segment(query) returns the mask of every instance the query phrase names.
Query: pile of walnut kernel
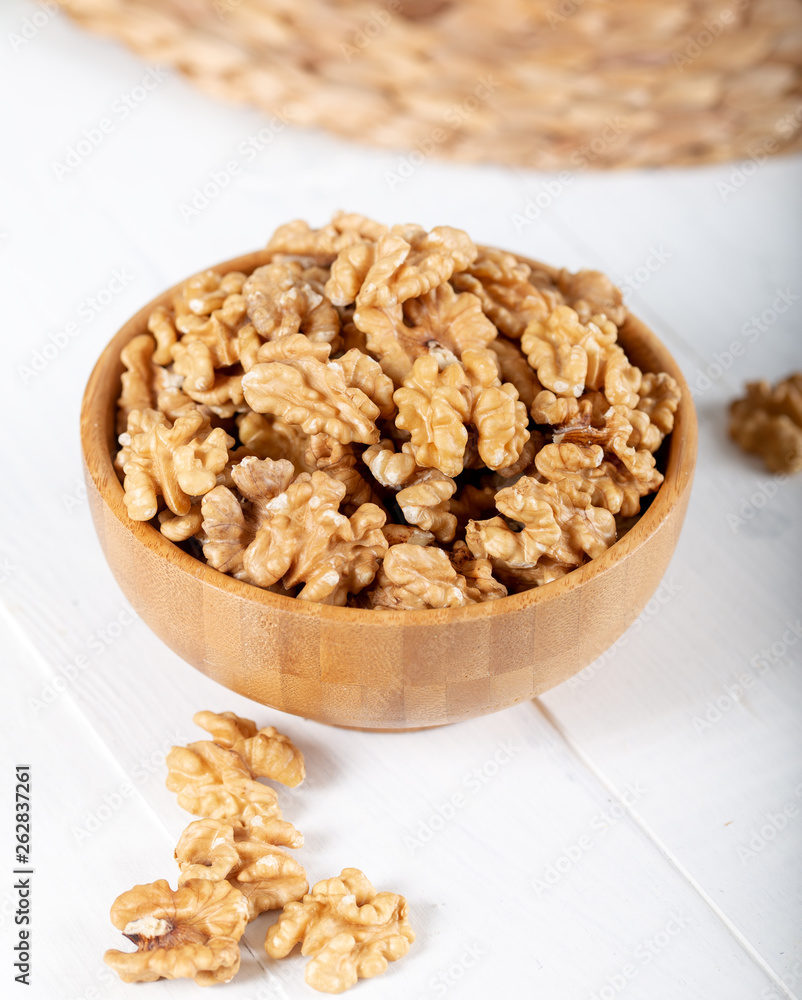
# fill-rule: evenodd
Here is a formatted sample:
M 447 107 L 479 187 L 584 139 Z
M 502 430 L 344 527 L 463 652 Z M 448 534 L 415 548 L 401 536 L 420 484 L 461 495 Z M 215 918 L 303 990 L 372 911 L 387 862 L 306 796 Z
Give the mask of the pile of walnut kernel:
M 449 227 L 385 226 L 359 215 L 340 213 L 318 231 L 299 220 L 280 227 L 269 242 L 270 262 L 249 274 L 205 272 L 187 281 L 170 304 L 153 309 L 147 329 L 124 348 L 116 465 L 123 478 L 129 517 L 156 523 L 163 534 L 215 568 L 246 582 L 304 600 L 365 608 L 412 609 L 452 607 L 499 598 L 553 581 L 606 550 L 641 511 L 641 501 L 663 482 L 654 454 L 672 428 L 681 390 L 669 374 L 640 372 L 616 341 L 626 315 L 619 290 L 599 271 L 546 275 L 500 250 L 477 247 L 463 231 Z
M 180 873 L 175 891 L 165 879 L 137 886 L 121 894 L 111 906 L 111 921 L 137 948 L 133 953 L 110 948 L 103 959 L 126 982 L 151 982 L 161 979 L 192 978 L 201 987 L 230 981 L 240 969 L 240 941 L 248 923 L 267 910 L 283 909 L 276 922 L 268 928 L 264 948 L 273 960 L 287 957 L 299 944 L 303 955 L 313 956 L 304 973 L 307 984 L 322 992 L 341 993 L 363 979 L 383 974 L 389 963 L 405 956 L 416 937 L 409 924 L 407 900 L 393 892 L 377 892 L 359 868 L 344 868 L 339 877 L 322 880 L 309 889 L 305 869 L 284 848 L 302 848 L 304 836 L 283 818 L 275 789 L 256 780 L 263 777 L 294 788 L 305 779 L 304 756 L 291 740 L 271 726 L 258 729 L 254 722 L 231 713 L 199 712 L 193 720 L 213 738 L 170 749 L 166 786 L 177 794 L 178 805 L 200 818 L 182 832 L 174 854 Z

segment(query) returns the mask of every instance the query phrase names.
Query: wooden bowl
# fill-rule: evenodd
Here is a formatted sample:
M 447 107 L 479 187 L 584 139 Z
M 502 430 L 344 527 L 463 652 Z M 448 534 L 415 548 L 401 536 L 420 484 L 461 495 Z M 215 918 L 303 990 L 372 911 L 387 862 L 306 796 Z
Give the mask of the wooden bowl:
M 684 390 L 668 448 L 664 483 L 638 523 L 606 552 L 552 584 L 495 601 L 454 609 L 396 612 L 323 606 L 276 595 L 216 571 L 175 546 L 148 523 L 131 521 L 125 510 L 122 488 L 113 468 L 115 412 L 122 370 L 121 348 L 145 329 L 150 310 L 172 298 L 173 288 L 149 303 L 124 325 L 103 352 L 89 380 L 82 403 L 81 432 L 88 495 L 97 533 L 110 567 L 133 608 L 163 641 L 193 666 L 232 690 L 280 710 L 335 725 L 381 730 L 412 729 L 460 721 L 508 707 L 542 693 L 586 667 L 627 629 L 655 591 L 674 551 L 689 499 L 697 447 L 696 417 L 688 386 L 669 352 L 646 326 L 630 315 L 619 336 L 632 361 L 646 371 L 668 371 Z M 271 259 L 263 250 L 217 265 L 218 272 L 250 271 Z

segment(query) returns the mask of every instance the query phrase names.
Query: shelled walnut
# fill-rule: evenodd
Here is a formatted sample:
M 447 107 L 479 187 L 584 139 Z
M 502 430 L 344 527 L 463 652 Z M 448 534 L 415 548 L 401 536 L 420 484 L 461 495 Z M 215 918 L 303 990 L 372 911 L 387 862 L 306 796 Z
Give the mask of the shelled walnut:
M 628 527 L 663 480 L 664 440 L 671 433 L 682 392 L 671 374 L 643 370 L 630 360 L 618 336 L 628 317 L 619 290 L 599 271 L 558 272 L 532 266 L 508 252 L 476 245 L 465 232 L 448 226 L 384 225 L 354 213 L 340 213 L 318 230 L 299 220 L 280 227 L 251 273 L 204 271 L 151 312 L 146 329 L 125 346 L 118 416 L 120 450 L 115 460 L 130 518 L 150 521 L 170 540 L 246 583 L 305 601 L 381 609 L 447 607 L 546 584 L 614 543 L 617 524 Z M 733 409 L 734 435 L 753 450 L 771 434 L 785 455 L 798 456 L 792 412 L 782 409 L 798 390 L 793 382 L 776 397 L 760 389 L 761 417 Z M 538 497 L 538 518 L 552 518 L 549 539 L 509 512 L 513 490 L 523 483 L 527 511 Z M 478 577 L 457 569 L 468 565 L 468 544 Z
M 802 372 L 792 374 L 772 387 L 764 380 L 747 383 L 745 396 L 733 402 L 730 407 L 730 435 L 745 451 L 760 455 L 771 472 L 788 474 L 802 471 Z
M 305 978 L 306 983 L 321 992 L 340 993 L 356 984 L 359 978 L 371 978 L 385 972 L 389 963 L 405 956 L 416 937 L 408 922 L 408 907 L 404 897 L 388 892 L 377 892 L 362 872 L 354 868 L 345 868 L 338 877 L 318 882 L 301 901 L 289 903 L 266 934 L 265 949 L 272 959 L 284 958 L 300 943 L 302 955 L 313 957 L 306 967 Z

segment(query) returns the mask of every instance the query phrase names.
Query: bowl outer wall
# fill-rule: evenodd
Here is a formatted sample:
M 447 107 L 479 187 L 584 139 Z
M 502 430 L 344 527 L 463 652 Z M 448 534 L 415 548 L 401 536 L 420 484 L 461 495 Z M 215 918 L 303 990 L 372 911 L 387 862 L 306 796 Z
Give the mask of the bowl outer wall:
M 646 370 L 668 370 L 684 391 L 671 438 L 664 484 L 639 522 L 607 552 L 545 587 L 465 608 L 400 612 L 337 608 L 282 597 L 219 573 L 169 542 L 150 524 L 129 520 L 123 501 L 123 491 L 112 464 L 116 402 L 122 370 L 120 350 L 133 336 L 146 330 L 147 317 L 154 306 L 169 301 L 177 285 L 149 303 L 127 322 L 104 350 L 88 382 L 82 406 L 81 432 L 88 496 L 96 530 L 109 565 L 132 607 L 158 636 L 182 658 L 218 682 L 260 703 L 325 723 L 369 729 L 412 729 L 454 722 L 493 712 L 539 695 L 583 669 L 620 637 L 653 595 L 673 554 L 688 504 L 697 447 L 696 418 L 690 392 L 677 364 L 656 337 L 630 314 L 620 337 L 633 361 Z M 253 269 L 271 258 L 264 250 L 213 266 L 218 272 Z M 553 268 L 527 261 L 553 275 Z

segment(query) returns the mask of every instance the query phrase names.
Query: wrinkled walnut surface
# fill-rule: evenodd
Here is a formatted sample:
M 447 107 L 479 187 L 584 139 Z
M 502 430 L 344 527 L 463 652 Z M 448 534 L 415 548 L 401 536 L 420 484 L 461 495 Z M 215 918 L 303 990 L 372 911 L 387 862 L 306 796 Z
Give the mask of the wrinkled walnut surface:
M 313 957 L 306 967 L 305 978 L 307 984 L 322 992 L 339 993 L 355 985 L 359 978 L 370 978 L 385 972 L 389 963 L 405 956 L 416 937 L 408 922 L 408 907 L 404 897 L 388 892 L 377 892 L 362 872 L 354 868 L 345 868 L 338 877 L 318 882 L 301 901 L 289 903 L 266 934 L 265 949 L 272 959 L 284 958 L 300 943 L 302 955 Z
M 123 350 L 116 467 L 123 482 L 130 517 L 150 521 L 170 540 L 223 573 L 286 597 L 333 605 L 381 609 L 452 607 L 546 584 L 607 548 L 640 515 L 643 501 L 662 483 L 663 446 L 681 399 L 680 387 L 668 373 L 643 371 L 630 361 L 618 338 L 627 316 L 620 291 L 598 270 L 547 272 L 498 249 L 476 246 L 466 233 L 450 226 L 384 225 L 357 214 L 340 212 L 318 230 L 299 220 L 280 227 L 268 243 L 270 257 L 251 273 L 203 271 L 186 282 Z M 747 450 L 764 451 L 777 471 L 800 466 L 798 375 L 773 391 L 761 384 L 732 409 L 732 434 Z M 523 479 L 533 482 L 524 508 L 540 505 L 533 523 L 511 515 L 511 493 Z M 214 739 L 232 748 L 267 736 Z
M 132 953 L 108 949 L 103 960 L 126 982 L 152 982 L 159 979 L 192 978 L 200 986 L 227 982 L 237 973 L 240 963 L 239 942 L 248 919 L 248 905 L 242 893 L 228 882 L 191 879 L 173 891 L 166 880 L 136 886 L 117 898 L 111 908 L 111 921 L 138 949 Z

